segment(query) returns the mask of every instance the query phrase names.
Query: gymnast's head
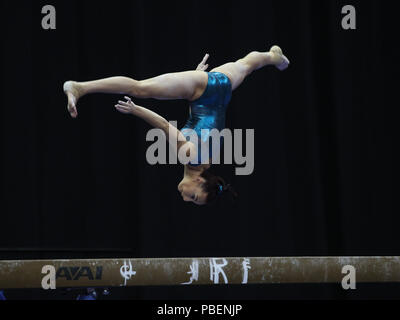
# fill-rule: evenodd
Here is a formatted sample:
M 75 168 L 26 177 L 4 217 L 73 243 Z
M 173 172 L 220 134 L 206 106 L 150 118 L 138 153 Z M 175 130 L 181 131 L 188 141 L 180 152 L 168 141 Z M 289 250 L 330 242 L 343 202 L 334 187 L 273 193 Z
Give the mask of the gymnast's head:
M 229 192 L 232 196 L 236 198 L 237 194 L 231 186 L 224 181 L 224 179 L 211 173 L 209 169 L 203 171 L 200 175 L 185 175 L 184 179 L 179 183 L 178 189 L 184 201 L 188 202 L 192 202 L 198 205 L 205 205 L 214 203 L 217 199 L 221 198 L 223 194 Z

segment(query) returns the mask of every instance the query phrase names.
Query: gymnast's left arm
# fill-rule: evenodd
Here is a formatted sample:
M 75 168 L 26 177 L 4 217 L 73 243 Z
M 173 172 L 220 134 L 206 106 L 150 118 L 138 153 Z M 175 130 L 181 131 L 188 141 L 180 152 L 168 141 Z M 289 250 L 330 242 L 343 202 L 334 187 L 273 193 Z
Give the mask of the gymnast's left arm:
M 185 146 L 184 150 L 186 150 L 186 156 L 189 157 L 189 161 L 192 162 L 196 159 L 197 155 L 197 149 L 194 144 L 186 140 L 186 139 L 182 132 L 170 123 L 164 118 L 156 113 L 146 108 L 136 105 L 129 97 L 125 97 L 126 101 L 119 101 L 117 105 L 115 106 L 118 111 L 125 114 L 131 114 L 138 117 L 142 119 L 152 126 L 156 128 L 161 129 L 164 133 L 169 142 L 178 154 L 179 150 L 184 146 Z

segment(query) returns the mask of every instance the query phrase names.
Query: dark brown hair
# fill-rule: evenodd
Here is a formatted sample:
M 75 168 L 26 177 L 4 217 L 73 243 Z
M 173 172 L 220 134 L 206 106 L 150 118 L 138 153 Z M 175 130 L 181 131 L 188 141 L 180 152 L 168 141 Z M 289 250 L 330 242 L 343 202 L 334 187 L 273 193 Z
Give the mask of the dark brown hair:
M 206 181 L 203 185 L 203 189 L 207 194 L 206 203 L 209 204 L 213 203 L 225 193 L 230 193 L 234 199 L 237 198 L 238 195 L 229 183 L 228 185 L 223 178 L 215 175 L 208 170 L 204 171 L 201 175 Z

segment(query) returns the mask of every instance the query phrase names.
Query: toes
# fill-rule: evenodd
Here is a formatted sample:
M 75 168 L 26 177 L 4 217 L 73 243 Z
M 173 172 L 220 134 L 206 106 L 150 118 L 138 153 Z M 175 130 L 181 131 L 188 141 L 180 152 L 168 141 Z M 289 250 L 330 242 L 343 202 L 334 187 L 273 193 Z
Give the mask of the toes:
M 75 106 L 71 104 L 68 105 L 68 110 L 70 114 L 73 118 L 76 118 L 77 116 L 77 110 Z
M 287 63 L 289 66 L 290 62 L 289 59 L 284 55 L 283 56 L 285 63 Z
M 68 103 L 67 108 L 72 118 L 76 118 L 78 114 L 76 106 L 76 98 L 73 92 L 72 87 L 72 83 L 73 82 L 69 81 L 65 83 L 64 84 L 63 89 L 68 98 Z
M 282 71 L 288 68 L 290 64 L 290 62 L 284 55 L 282 56 L 283 60 L 282 63 L 281 63 L 275 67 L 279 68 L 278 69 Z

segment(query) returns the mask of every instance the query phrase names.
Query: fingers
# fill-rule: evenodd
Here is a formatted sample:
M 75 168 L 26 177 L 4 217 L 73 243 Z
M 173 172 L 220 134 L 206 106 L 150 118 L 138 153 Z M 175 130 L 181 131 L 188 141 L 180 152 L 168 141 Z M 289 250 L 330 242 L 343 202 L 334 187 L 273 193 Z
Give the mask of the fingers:
M 115 108 L 120 112 L 125 114 L 129 114 L 133 112 L 134 107 L 136 106 L 133 102 L 130 97 L 126 96 L 124 98 L 128 101 L 123 101 L 121 100 L 117 102 L 119 103 L 115 105 Z
M 118 101 L 119 104 L 129 106 L 131 107 L 135 105 L 133 102 L 130 97 L 127 96 L 123 97 L 129 101 Z
M 118 104 L 116 105 L 115 106 L 115 107 L 120 109 L 127 110 L 131 110 L 131 108 L 130 107 L 119 104 Z
M 132 101 L 128 102 L 124 101 L 118 101 L 118 105 L 119 104 L 126 107 L 131 107 L 132 105 Z
M 118 105 L 128 107 L 129 105 L 127 102 L 123 101 L 119 100 L 121 101 L 118 101 Z
M 125 114 L 129 114 L 131 111 L 131 109 L 118 104 L 118 105 L 115 106 L 116 109 L 120 112 Z
M 210 55 L 207 53 L 204 57 L 202 61 L 198 66 L 196 70 L 202 71 L 206 71 L 208 69 L 209 65 L 207 64 L 206 63 L 209 58 Z
M 203 59 L 202 64 L 205 64 L 207 61 L 209 57 L 209 56 L 208 52 Z

